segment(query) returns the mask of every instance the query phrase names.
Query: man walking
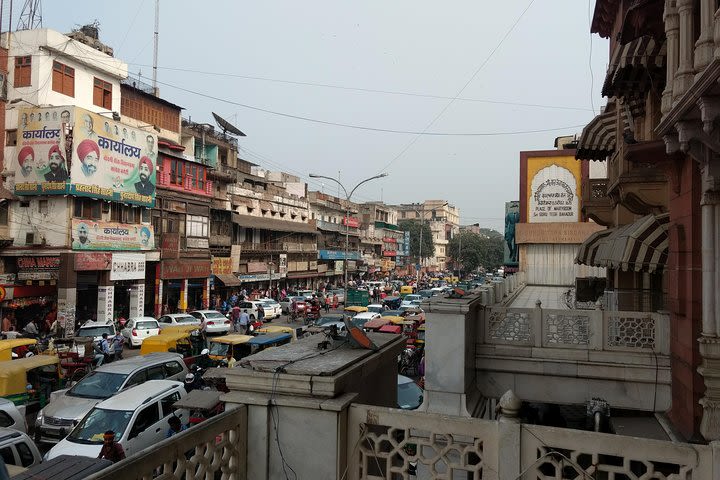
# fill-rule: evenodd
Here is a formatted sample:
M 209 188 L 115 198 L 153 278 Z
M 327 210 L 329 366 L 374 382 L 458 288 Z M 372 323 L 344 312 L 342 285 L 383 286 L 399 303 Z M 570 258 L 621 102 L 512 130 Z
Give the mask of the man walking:
M 236 325 L 236 331 L 240 331 L 238 332 L 245 334 L 249 334 L 249 316 L 246 312 L 242 311 L 239 316 L 238 325 L 239 323 L 239 329 Z
M 123 335 L 119 332 L 113 337 L 112 341 L 114 354 L 114 360 L 118 360 L 123 359 L 122 352 L 123 354 L 123 347 L 125 340 Z

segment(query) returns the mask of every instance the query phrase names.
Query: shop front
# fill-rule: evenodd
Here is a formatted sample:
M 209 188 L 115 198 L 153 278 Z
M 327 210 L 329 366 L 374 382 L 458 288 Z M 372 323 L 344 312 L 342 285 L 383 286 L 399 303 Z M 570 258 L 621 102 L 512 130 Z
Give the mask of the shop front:
M 155 316 L 159 316 L 165 313 L 176 313 L 208 308 L 209 304 L 210 284 L 210 278 L 212 274 L 212 267 L 210 259 L 178 259 L 176 260 L 161 260 L 156 273 L 155 304 Z
M 22 256 L 16 258 L 17 273 L 6 279 L 9 283 L 14 282 L 14 284 L 4 286 L 0 292 L 2 315 L 12 312 L 15 318 L 16 328 L 20 331 L 32 319 L 39 320 L 38 326 L 42 326 L 48 315 L 55 311 L 57 299 L 57 283 L 60 265 L 60 256 Z

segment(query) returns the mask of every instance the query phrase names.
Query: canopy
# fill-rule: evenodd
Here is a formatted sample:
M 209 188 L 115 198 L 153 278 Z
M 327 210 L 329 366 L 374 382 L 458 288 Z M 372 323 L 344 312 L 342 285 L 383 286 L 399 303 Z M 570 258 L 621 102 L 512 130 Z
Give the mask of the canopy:
M 607 97 L 644 96 L 643 92 L 647 91 L 652 85 L 658 86 L 664 83 L 666 53 L 667 49 L 665 41 L 656 41 L 652 36 L 642 36 L 623 45 L 617 46 L 610 63 L 602 89 L 602 95 Z
M 593 266 L 599 266 L 596 262 L 596 258 L 598 249 L 606 237 L 607 237 L 616 230 L 614 229 L 607 229 L 603 230 L 600 230 L 590 235 L 580 246 L 575 259 L 575 263 Z
M 209 342 L 230 344 L 234 344 L 245 343 L 253 339 L 254 337 L 250 335 L 236 334 L 231 334 L 229 335 L 221 336 L 207 339 Z
M 0 340 L 0 361 L 6 361 L 12 359 L 12 349 L 17 347 L 24 346 L 34 345 L 38 342 L 36 339 L 26 338 L 18 338 L 12 339 Z
M 669 213 L 658 215 L 648 215 L 631 224 L 625 225 L 617 228 L 601 242 L 597 250 L 595 261 L 597 265 L 625 271 L 629 270 L 652 273 L 663 268 L 667 262 L 669 246 L 667 231 L 669 224 Z
M 264 346 L 265 345 L 269 345 L 281 342 L 292 339 L 292 335 L 287 333 L 276 332 L 278 333 L 269 333 L 261 334 L 255 337 L 248 341 L 249 344 Z
M 230 274 L 215 274 L 215 278 L 221 283 L 225 286 L 231 287 L 232 286 L 240 286 L 242 283 L 238 277 L 234 275 Z
M 616 150 L 616 136 L 618 117 L 618 112 L 613 109 L 602 113 L 598 115 L 585 126 L 579 139 L 575 157 L 579 160 L 596 160 L 600 161 L 604 160 Z M 620 115 L 620 119 L 623 132 L 629 130 L 629 125 L 626 115 Z

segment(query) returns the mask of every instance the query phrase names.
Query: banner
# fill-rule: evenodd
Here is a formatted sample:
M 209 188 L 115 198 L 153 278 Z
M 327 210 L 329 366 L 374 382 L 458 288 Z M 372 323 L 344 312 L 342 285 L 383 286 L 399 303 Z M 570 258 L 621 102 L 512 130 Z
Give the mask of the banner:
M 146 266 L 145 255 L 141 253 L 114 253 L 112 256 L 112 263 L 110 273 L 110 280 L 129 280 L 144 279 Z
M 97 322 L 108 322 L 113 320 L 114 308 L 114 286 L 98 286 Z
M 72 219 L 72 250 L 151 250 L 154 245 L 153 227 L 149 225 L 133 225 L 91 220 Z
M 17 154 L 13 164 L 16 175 L 15 193 L 19 195 L 37 195 L 68 194 L 152 207 L 155 200 L 157 149 L 157 137 L 154 132 L 137 129 L 92 112 L 72 106 L 22 109 L 19 116 Z

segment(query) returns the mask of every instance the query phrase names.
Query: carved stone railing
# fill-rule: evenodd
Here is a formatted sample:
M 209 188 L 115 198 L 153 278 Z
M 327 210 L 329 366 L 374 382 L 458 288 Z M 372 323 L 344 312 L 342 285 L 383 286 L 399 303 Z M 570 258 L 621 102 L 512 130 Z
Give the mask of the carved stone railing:
M 353 404 L 348 414 L 348 467 L 345 477 L 352 480 L 429 478 L 436 479 L 471 478 L 487 480 L 508 479 L 576 480 L 591 479 L 678 480 L 707 480 L 720 478 L 720 446 L 677 443 L 569 429 L 433 414 Z
M 202 480 L 213 480 L 217 478 L 239 480 L 246 480 L 247 452 L 247 407 L 242 405 L 194 426 L 185 431 L 148 448 L 93 475 L 89 476 L 87 480 L 139 479 L 146 480 L 161 478 L 165 480 L 197 479 Z

